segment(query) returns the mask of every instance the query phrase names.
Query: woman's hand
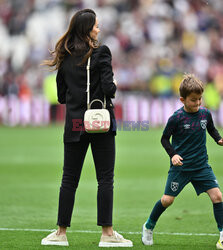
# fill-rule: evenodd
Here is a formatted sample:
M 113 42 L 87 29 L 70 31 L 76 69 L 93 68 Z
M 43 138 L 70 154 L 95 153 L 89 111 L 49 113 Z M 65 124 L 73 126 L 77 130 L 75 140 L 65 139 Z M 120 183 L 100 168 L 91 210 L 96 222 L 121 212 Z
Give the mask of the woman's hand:
M 113 83 L 117 86 L 118 84 L 116 80 L 117 79 L 113 79 Z
M 173 156 L 171 160 L 173 165 L 176 166 L 181 166 L 184 164 L 182 162 L 183 158 L 179 155 L 177 154 Z

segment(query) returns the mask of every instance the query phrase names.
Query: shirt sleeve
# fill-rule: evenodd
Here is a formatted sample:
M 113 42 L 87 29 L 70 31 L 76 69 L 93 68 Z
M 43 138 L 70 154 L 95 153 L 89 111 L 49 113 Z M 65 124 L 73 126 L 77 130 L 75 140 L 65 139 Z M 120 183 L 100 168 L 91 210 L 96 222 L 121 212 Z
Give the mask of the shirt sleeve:
M 101 79 L 102 86 L 102 90 L 106 96 L 111 97 L 109 98 L 114 98 L 115 94 L 117 88 L 113 81 L 113 77 L 112 64 L 111 65 L 112 58 L 110 50 L 107 46 L 103 45 L 105 46 L 101 46 L 101 50 L 99 58 L 100 75 Z
M 217 144 L 218 142 L 221 138 L 221 137 L 218 131 L 215 127 L 213 121 L 211 113 L 209 111 L 208 115 L 208 119 L 209 117 L 207 125 L 207 130 L 210 135 L 215 141 Z
M 61 104 L 65 104 L 66 102 L 66 95 L 67 87 L 64 81 L 63 72 L 62 74 L 62 69 L 60 68 L 57 73 L 56 79 L 57 87 L 57 92 L 58 102 Z
M 174 117 L 175 116 L 171 116 L 168 121 L 166 126 L 163 132 L 163 134 L 161 138 L 161 143 L 164 148 L 171 159 L 175 154 L 177 154 L 173 147 L 172 146 L 170 142 L 170 138 L 173 134 L 176 127 L 176 121 Z

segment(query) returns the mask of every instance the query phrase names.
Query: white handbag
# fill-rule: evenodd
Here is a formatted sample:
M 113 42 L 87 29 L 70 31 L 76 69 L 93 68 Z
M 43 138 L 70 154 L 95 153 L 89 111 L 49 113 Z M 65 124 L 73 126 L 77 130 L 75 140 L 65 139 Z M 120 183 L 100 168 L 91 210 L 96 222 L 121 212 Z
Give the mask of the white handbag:
M 87 91 L 86 89 L 87 95 L 87 110 L 84 115 L 84 125 L 86 132 L 91 133 L 104 133 L 108 131 L 109 131 L 110 125 L 110 114 L 108 110 L 106 108 L 106 98 L 104 95 L 104 103 L 99 99 L 94 99 L 90 104 L 90 58 L 89 56 L 86 70 L 87 68 Z M 100 102 L 102 105 L 102 109 L 91 109 L 91 105 L 95 102 Z

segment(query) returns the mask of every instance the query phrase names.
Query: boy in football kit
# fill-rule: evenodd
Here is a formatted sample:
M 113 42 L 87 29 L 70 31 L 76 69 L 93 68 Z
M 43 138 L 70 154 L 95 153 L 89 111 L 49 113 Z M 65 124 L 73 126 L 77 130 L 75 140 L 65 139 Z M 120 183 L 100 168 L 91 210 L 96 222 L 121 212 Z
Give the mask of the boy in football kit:
M 173 202 L 175 198 L 189 182 L 191 182 L 198 195 L 205 191 L 208 194 L 213 204 L 214 215 L 220 234 L 220 238 L 216 245 L 217 249 L 223 249 L 223 209 L 222 194 L 219 188 L 218 183 L 212 169 L 208 163 L 208 158 L 206 146 L 206 129 L 216 142 L 219 145 L 223 146 L 223 139 L 219 134 L 213 123 L 212 117 L 210 111 L 204 107 L 200 107 L 202 101 L 203 87 L 203 83 L 193 75 L 189 74 L 185 74 L 180 86 L 180 101 L 185 105 L 175 112 L 169 119 L 163 133 L 161 140 L 163 146 L 170 157 L 170 169 L 169 171 L 164 194 L 160 200 L 155 205 L 147 221 L 144 223 L 142 231 L 142 241 L 144 245 L 153 245 L 153 230 L 160 216 Z M 172 135 L 172 145 L 169 141 Z

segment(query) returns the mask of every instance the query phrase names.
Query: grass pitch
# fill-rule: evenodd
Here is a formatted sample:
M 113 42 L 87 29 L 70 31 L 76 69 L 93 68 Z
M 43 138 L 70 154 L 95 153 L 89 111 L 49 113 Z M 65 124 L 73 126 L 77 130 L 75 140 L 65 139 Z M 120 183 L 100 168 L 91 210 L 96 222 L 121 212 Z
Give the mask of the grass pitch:
M 190 250 L 197 249 L 215 249 L 215 245 L 218 238 L 218 232 L 213 214 L 212 205 L 207 195 L 203 194 L 197 197 L 192 185 L 188 185 L 176 199 L 174 203 L 161 217 L 155 230 L 153 247 L 143 246 L 141 242 L 141 227 L 149 215 L 155 203 L 163 195 L 169 164 L 169 159 L 160 143 L 162 129 L 154 129 L 144 132 L 127 132 L 119 131 L 116 140 L 116 159 L 114 191 L 114 229 L 133 241 L 135 249 L 174 249 L 179 250 L 186 249 Z M 62 173 L 63 157 L 63 145 L 62 140 L 63 126 L 51 126 L 40 128 L 12 128 L 0 127 L 0 242 L 0 249 L 19 249 L 23 250 L 40 249 L 64 249 L 64 247 L 46 246 L 40 246 L 41 239 L 49 233 L 43 231 L 56 228 L 56 222 L 59 190 Z M 72 225 L 68 234 L 69 246 L 65 249 L 98 249 L 98 244 L 100 237 L 100 228 L 96 226 L 96 199 L 97 185 L 92 157 L 89 150 L 83 169 L 81 178 L 76 196 L 76 201 L 73 214 Z M 218 146 L 208 135 L 208 147 L 209 161 L 219 182 L 220 186 L 223 186 L 223 171 L 222 167 L 223 153 L 223 147 Z

